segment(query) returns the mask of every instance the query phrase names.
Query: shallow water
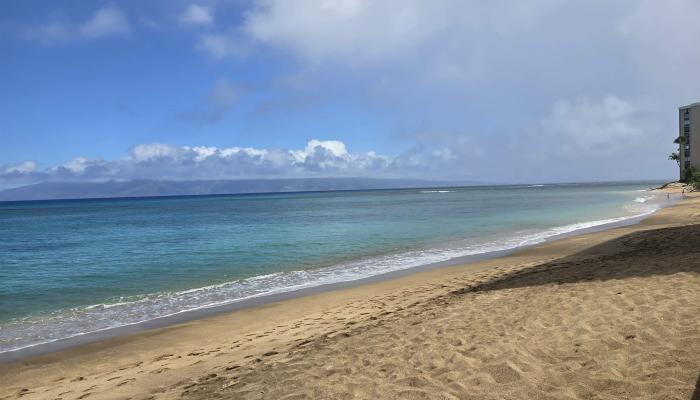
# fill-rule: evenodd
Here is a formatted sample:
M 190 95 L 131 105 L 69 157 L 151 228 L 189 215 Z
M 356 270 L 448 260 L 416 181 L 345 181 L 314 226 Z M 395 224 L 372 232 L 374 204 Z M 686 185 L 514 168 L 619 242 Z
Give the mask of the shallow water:
M 668 202 L 665 195 L 654 195 L 644 190 L 655 183 L 629 184 L 564 184 L 309 193 L 25 202 L 0 202 L 0 352 L 148 320 L 177 313 L 305 287 L 352 280 L 455 258 L 539 243 L 553 236 L 651 213 Z

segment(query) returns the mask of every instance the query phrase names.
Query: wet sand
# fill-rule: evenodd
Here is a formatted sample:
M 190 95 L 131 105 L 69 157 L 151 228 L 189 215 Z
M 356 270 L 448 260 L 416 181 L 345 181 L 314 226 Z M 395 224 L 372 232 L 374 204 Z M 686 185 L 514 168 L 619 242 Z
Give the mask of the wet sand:
M 391 280 L 302 297 L 106 340 L 67 350 L 0 365 L 0 398 L 52 399 L 291 398 L 579 399 L 597 398 L 691 399 L 700 373 L 700 196 L 693 192 L 685 201 L 660 211 L 636 225 L 557 240 L 494 259 L 421 272 Z

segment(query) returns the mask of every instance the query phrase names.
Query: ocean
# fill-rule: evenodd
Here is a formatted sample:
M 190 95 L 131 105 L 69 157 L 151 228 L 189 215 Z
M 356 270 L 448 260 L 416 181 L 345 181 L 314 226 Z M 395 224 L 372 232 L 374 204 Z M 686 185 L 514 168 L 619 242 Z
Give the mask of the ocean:
M 473 255 L 486 254 L 540 243 L 552 237 L 645 216 L 670 203 L 666 196 L 645 191 L 656 182 L 643 183 L 526 185 L 357 191 L 81 200 L 66 200 L 0 203 L 0 353 L 182 313 L 267 295 L 338 282 L 346 282 Z

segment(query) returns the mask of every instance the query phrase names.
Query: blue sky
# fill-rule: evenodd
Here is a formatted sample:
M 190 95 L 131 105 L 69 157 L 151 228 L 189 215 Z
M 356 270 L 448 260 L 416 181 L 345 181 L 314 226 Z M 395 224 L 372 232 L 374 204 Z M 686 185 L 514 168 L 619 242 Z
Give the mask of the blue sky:
M 0 21 L 0 186 L 12 186 L 43 181 L 96 181 L 139 178 L 182 179 L 335 176 L 409 177 L 498 182 L 522 182 L 673 178 L 675 165 L 664 158 L 673 150 L 677 106 L 700 100 L 700 49 L 699 4 L 694 0 L 589 1 L 420 1 L 308 0 L 211 1 L 36 2 L 28 1 L 6 3 Z

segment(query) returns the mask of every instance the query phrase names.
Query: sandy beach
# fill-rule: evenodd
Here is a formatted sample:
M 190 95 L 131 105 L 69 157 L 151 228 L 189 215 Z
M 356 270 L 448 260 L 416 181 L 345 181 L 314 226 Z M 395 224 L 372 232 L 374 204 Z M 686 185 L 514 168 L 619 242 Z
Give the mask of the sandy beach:
M 681 202 L 660 211 L 636 225 L 560 239 L 491 260 L 421 272 L 391 280 L 301 297 L 85 345 L 80 347 L 0 365 L 0 399 L 48 399 L 281 399 L 381 399 L 699 399 L 698 381 L 700 372 L 700 195 L 693 193 Z

